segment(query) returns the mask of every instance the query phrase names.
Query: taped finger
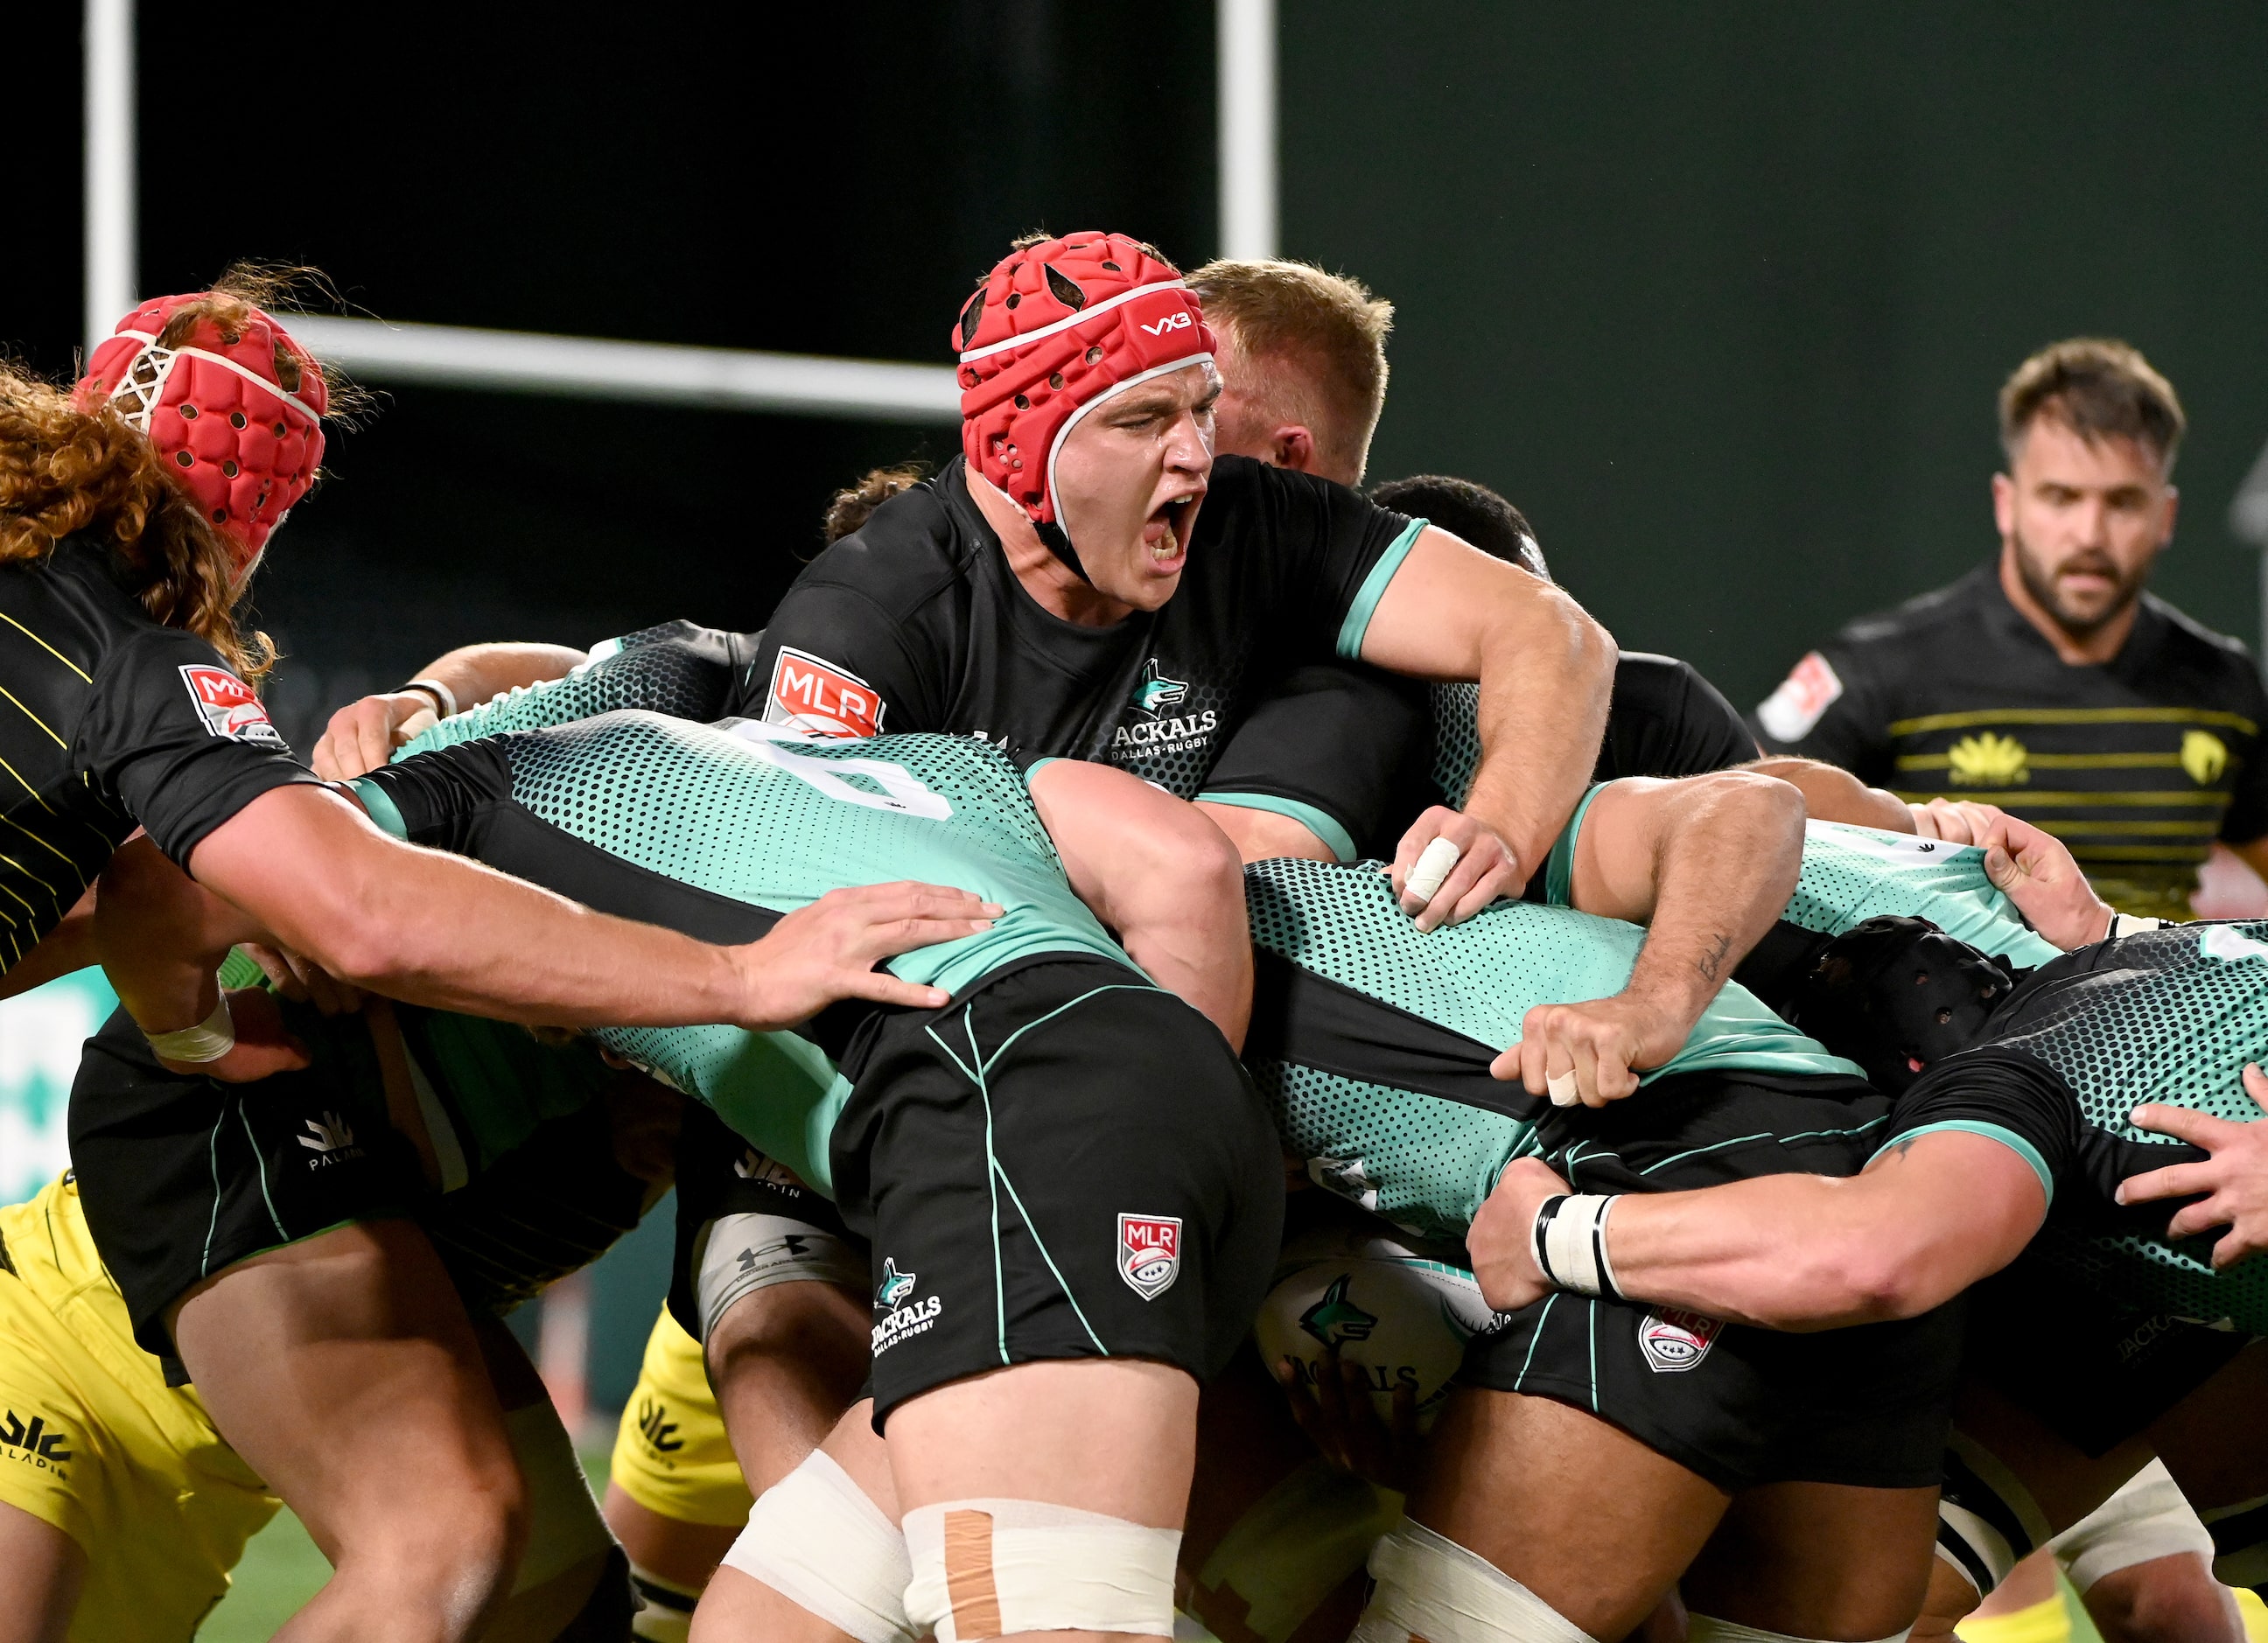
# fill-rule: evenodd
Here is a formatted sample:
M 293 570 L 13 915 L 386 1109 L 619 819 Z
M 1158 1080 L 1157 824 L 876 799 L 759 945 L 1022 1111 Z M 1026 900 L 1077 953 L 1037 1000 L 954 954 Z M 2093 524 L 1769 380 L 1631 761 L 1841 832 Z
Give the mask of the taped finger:
M 1564 1108 L 1577 1104 L 1581 1096 L 1576 1073 L 1571 1069 L 1566 1072 L 1547 1075 L 1547 1087 L 1550 1099 L 1554 1106 Z
M 1463 854 L 1462 848 L 1447 837 L 1436 836 L 1423 851 L 1410 870 L 1406 883 L 1408 893 L 1429 903 L 1438 894 L 1449 873 L 1454 871 Z

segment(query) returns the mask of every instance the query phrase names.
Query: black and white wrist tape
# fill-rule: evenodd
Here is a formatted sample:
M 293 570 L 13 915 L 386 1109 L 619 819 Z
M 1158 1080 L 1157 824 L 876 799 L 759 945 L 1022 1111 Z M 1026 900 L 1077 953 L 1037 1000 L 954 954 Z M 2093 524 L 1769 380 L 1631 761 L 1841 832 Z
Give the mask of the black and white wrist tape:
M 420 678 L 409 681 L 398 689 L 401 693 L 415 691 L 428 695 L 433 700 L 438 716 L 443 718 L 454 717 L 460 710 L 453 690 L 447 685 L 432 679 Z
M 236 1043 L 227 996 L 224 991 L 210 1014 L 197 1026 L 144 1035 L 152 1050 L 164 1059 L 179 1064 L 198 1065 L 218 1060 L 231 1050 Z
M 1586 1295 L 1621 1298 L 1606 1248 L 1606 1225 L 1616 1195 L 1562 1194 L 1547 1198 L 1537 1211 L 1532 1232 L 1534 1256 L 1544 1277 L 1558 1288 Z
M 2113 912 L 2104 939 L 2116 939 L 2124 936 L 2164 927 L 2169 921 L 2161 918 Z

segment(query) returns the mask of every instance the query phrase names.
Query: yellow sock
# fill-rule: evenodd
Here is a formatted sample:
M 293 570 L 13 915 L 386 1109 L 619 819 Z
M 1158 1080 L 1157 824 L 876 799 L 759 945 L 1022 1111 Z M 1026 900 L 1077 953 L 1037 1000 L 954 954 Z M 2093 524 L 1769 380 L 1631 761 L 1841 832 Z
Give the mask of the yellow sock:
M 2235 1596 L 2250 1643 L 2268 1643 L 2268 1603 L 2250 1588 L 2236 1588 Z
M 2073 1633 L 2060 1591 L 2044 1601 L 2013 1613 L 1986 1617 L 1971 1617 L 1961 1622 L 1955 1632 L 1962 1643 L 2070 1643 Z

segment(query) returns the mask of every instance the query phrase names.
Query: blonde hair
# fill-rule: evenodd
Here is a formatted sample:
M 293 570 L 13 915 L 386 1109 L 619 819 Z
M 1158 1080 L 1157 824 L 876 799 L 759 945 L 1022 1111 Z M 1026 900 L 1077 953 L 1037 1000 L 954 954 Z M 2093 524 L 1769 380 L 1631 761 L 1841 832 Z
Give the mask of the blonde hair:
M 1198 269 L 1187 281 L 1202 300 L 1206 324 L 1225 331 L 1251 376 L 1240 387 L 1285 419 L 1307 426 L 1327 460 L 1359 475 L 1366 464 L 1368 448 L 1381 413 L 1389 374 L 1384 343 L 1392 328 L 1394 307 L 1356 279 L 1297 261 L 1219 261 Z
M 125 423 L 106 396 L 92 403 L 20 366 L 0 361 L 0 564 L 37 561 L 75 532 L 95 531 L 106 536 L 131 571 L 136 595 L 155 622 L 202 637 L 244 678 L 255 682 L 272 667 L 276 652 L 266 634 L 240 630 L 233 614 L 243 590 L 235 575 L 235 552 L 168 473 L 150 440 Z M 180 346 L 205 321 L 232 334 L 250 320 L 251 310 L 288 292 L 307 272 L 239 264 L 200 298 L 174 310 L 159 340 L 166 347 Z M 304 365 L 280 344 L 276 350 L 276 374 L 288 392 L 300 390 Z M 334 409 L 354 392 L 347 384 L 331 380 Z

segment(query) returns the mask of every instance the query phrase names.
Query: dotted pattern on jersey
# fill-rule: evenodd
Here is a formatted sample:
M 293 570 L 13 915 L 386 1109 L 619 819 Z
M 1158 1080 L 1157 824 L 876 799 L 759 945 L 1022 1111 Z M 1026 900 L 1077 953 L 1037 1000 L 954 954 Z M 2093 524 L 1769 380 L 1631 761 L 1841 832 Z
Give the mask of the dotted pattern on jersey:
M 1562 908 L 1504 902 L 1463 924 L 1422 934 L 1398 907 L 1387 876 L 1372 863 L 1349 866 L 1281 858 L 1252 865 L 1245 872 L 1254 941 L 1310 971 L 1484 1043 L 1503 1047 L 1517 1042 L 1527 1010 L 1538 1005 L 1609 998 L 1625 985 L 1646 933 L 1636 926 Z M 1676 1057 L 1645 1076 L 1648 1079 L 1707 1066 L 1788 1072 L 1856 1075 L 1852 1065 L 1830 1056 L 1734 983 L 1721 990 Z
M 615 653 L 559 679 L 518 689 L 444 721 L 394 754 L 395 762 L 428 748 L 453 745 L 492 735 L 550 727 L 622 709 L 639 709 L 700 722 L 721 717 L 733 682 L 731 669 L 684 640 L 681 624 L 672 623 L 623 637 Z
M 1241 697 L 1243 659 L 1235 659 L 1228 682 L 1189 682 L 1182 699 L 1152 714 L 1130 705 L 1114 728 L 1108 751 L 1093 755 L 1184 799 L 1196 799 L 1235 726 L 1232 711 Z M 1211 729 L 1201 729 L 1210 714 Z M 1148 743 L 1135 739 L 1157 737 Z
M 2062 992 L 2024 1031 L 1994 1042 L 2032 1055 L 2058 1072 L 2077 1094 L 2083 1121 L 2121 1139 L 2170 1146 L 2173 1138 L 2132 1128 L 2126 1116 L 2144 1101 L 2178 1106 L 2241 1122 L 2259 1121 L 2262 1113 L 2241 1087 L 2241 1071 L 2248 1062 L 2268 1062 L 2268 920 L 2192 925 L 2127 936 L 2117 945 L 2119 969 L 2096 970 Z M 2268 1260 L 2255 1258 L 2217 1274 L 2194 1254 L 2154 1239 L 2063 1236 L 2043 1240 L 2043 1250 L 2087 1278 L 2126 1293 L 2142 1305 L 2213 1321 L 2228 1315 L 2251 1332 L 2268 1333 Z
M 1984 874 L 1983 850 L 1865 828 L 1815 821 L 1808 824 L 1798 886 L 1780 917 L 1807 929 L 1840 935 L 1872 916 L 1892 914 L 1927 918 L 1958 939 L 2028 968 L 2048 961 L 2059 952 L 2026 927 L 2013 905 Z
M 1469 682 L 1434 684 L 1431 689 L 1435 747 L 1431 776 L 1442 794 L 1441 803 L 1461 811 L 1480 761 L 1481 747 L 1477 725 L 1478 684 Z
M 1421 1236 L 1461 1239 L 1507 1160 L 1531 1148 L 1532 1124 L 1449 1101 L 1355 1080 L 1303 1066 L 1269 1062 L 1253 1067 L 1255 1080 L 1292 1157 L 1305 1161 L 1315 1183 Z

